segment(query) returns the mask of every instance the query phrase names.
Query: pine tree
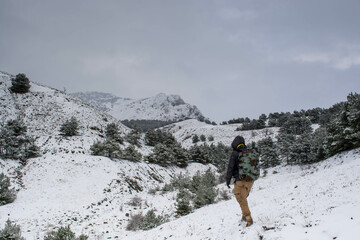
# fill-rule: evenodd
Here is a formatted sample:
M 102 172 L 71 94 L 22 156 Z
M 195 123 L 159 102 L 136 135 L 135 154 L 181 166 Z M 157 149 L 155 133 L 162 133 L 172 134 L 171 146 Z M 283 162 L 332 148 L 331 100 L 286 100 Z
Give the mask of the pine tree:
M 276 166 L 280 164 L 280 160 L 278 155 L 276 146 L 274 142 L 271 137 L 267 137 L 257 142 L 257 146 L 260 152 L 260 156 L 261 160 L 260 163 L 262 168 L 267 168 Z
M 192 138 L 192 141 L 194 144 L 200 141 L 198 135 L 195 134 Z
M 179 216 L 184 216 L 192 212 L 192 208 L 190 200 L 191 196 L 191 193 L 187 190 L 183 188 L 182 188 L 177 195 L 176 200 L 176 205 L 175 203 L 176 209 L 175 213 Z
M 141 161 L 142 158 L 142 154 L 138 151 L 137 151 L 133 145 L 131 145 L 124 149 L 124 150 L 122 154 L 122 158 L 123 158 L 130 161 L 137 162 Z
M 88 238 L 88 236 L 84 235 L 80 235 L 77 239 L 74 232 L 72 232 L 69 226 L 65 227 L 61 227 L 56 231 L 54 231 L 48 234 L 44 237 L 44 240 L 87 240 Z
M 9 220 L 7 220 L 5 225 L 4 229 L 0 230 L 0 240 L 24 240 L 26 239 L 21 236 L 21 230 L 20 226 L 14 223 L 13 223 Z
M 61 134 L 65 136 L 74 136 L 78 134 L 79 124 L 76 118 L 72 116 L 70 120 L 66 120 L 61 126 L 60 129 Z
M 110 140 L 105 140 L 104 142 L 96 141 L 90 148 L 91 154 L 97 156 L 104 156 L 110 158 L 121 158 L 122 154 L 121 148 L 120 148 L 119 144 Z
M 143 230 L 148 230 L 156 227 L 160 225 L 165 222 L 165 218 L 160 215 L 158 216 L 156 215 L 154 210 L 152 209 L 145 214 L 145 215 L 142 221 L 139 225 L 139 228 Z
M 0 157 L 6 158 L 21 159 L 23 160 L 28 158 L 35 157 L 39 155 L 39 148 L 35 145 L 35 141 L 31 138 L 26 135 L 27 128 L 21 121 L 15 120 L 9 120 L 4 127 L 1 128 L 0 133 Z
M 130 144 L 140 147 L 141 144 L 140 143 L 141 133 L 139 129 L 137 128 L 133 129 L 132 130 L 126 137 L 126 139 Z
M 121 136 L 120 137 L 119 126 L 115 123 L 111 123 L 106 126 L 106 128 L 105 133 L 107 138 L 110 140 L 117 142 L 121 144 L 123 143 L 123 140 Z
M 25 74 L 21 73 L 22 74 L 17 74 L 15 78 L 12 79 L 12 85 L 10 88 L 11 91 L 15 93 L 25 93 L 29 92 L 30 87 L 30 82 L 28 78 L 27 78 Z
M 3 205 L 14 202 L 16 198 L 16 192 L 14 188 L 10 188 L 10 180 L 5 174 L 1 173 L 0 174 L 0 206 Z

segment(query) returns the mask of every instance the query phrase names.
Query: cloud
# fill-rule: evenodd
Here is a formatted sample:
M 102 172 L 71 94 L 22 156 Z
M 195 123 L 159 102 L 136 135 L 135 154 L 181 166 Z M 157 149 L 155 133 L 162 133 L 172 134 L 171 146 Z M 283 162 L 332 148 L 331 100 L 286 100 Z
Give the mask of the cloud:
M 309 53 L 305 54 L 301 54 L 293 58 L 293 61 L 301 63 L 319 63 L 328 65 L 333 68 L 335 69 L 342 70 L 347 70 L 353 67 L 356 67 L 360 65 L 360 53 L 351 53 L 350 57 L 343 54 L 319 53 Z
M 120 54 L 116 55 L 95 55 L 83 57 L 79 60 L 81 61 L 83 71 L 89 74 L 96 75 L 101 74 L 107 71 L 112 71 L 117 73 L 121 73 L 125 69 L 140 67 L 144 61 L 144 57 L 134 54 L 129 54 L 125 55 Z

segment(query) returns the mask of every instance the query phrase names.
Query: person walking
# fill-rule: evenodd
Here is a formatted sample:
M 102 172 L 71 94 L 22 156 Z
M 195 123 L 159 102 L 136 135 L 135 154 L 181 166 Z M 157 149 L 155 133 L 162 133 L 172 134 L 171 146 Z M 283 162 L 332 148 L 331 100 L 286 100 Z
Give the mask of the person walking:
M 232 178 L 236 179 L 235 180 L 233 192 L 235 197 L 239 204 L 242 212 L 242 221 L 246 221 L 246 227 L 253 225 L 253 221 L 250 210 L 248 204 L 247 197 L 248 197 L 255 180 L 259 177 L 258 160 L 258 155 L 252 150 L 248 150 L 245 144 L 245 139 L 241 136 L 236 136 L 231 145 L 233 151 L 230 157 L 228 165 L 226 180 L 226 184 L 230 189 L 230 183 Z M 253 162 L 247 161 L 249 156 L 254 159 L 255 157 L 254 166 L 252 166 Z M 250 154 L 250 156 L 244 154 Z

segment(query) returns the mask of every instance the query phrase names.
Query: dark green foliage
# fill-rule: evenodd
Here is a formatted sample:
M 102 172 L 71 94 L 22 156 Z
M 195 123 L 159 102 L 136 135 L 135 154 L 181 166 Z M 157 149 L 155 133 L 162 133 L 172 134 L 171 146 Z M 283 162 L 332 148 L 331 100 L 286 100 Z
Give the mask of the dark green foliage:
M 124 149 L 124 150 L 122 154 L 122 158 L 130 161 L 137 162 L 141 161 L 142 157 L 142 154 L 138 151 L 137 151 L 133 145 L 131 145 Z
M 208 141 L 211 141 L 209 142 L 214 141 L 214 138 L 211 134 L 208 138 Z
M 83 235 L 78 236 L 80 237 L 76 237 L 74 232 L 72 232 L 69 226 L 65 227 L 61 227 L 57 230 L 59 231 L 54 231 L 48 234 L 44 237 L 44 240 L 87 240 L 89 236 Z
M 149 230 L 158 226 L 166 222 L 166 218 L 160 215 L 156 215 L 154 209 L 150 209 L 144 216 L 142 214 L 138 214 L 132 215 L 130 220 L 126 228 L 128 231 L 145 230 Z
M 122 154 L 121 148 L 120 148 L 119 144 L 110 140 L 104 140 L 106 141 L 102 142 L 99 141 L 93 144 L 90 148 L 91 154 L 93 155 L 100 156 L 104 156 L 110 158 L 121 158 Z
M 167 146 L 162 144 L 158 144 L 154 147 L 153 152 L 144 158 L 150 163 L 154 163 L 158 164 L 162 166 L 177 165 L 183 167 L 187 166 L 188 158 L 188 154 L 186 149 L 182 148 L 180 144 L 177 143 L 170 146 Z
M 13 223 L 9 220 L 7 220 L 4 229 L 3 229 L 0 230 L 0 240 L 25 240 L 25 238 L 21 237 L 21 230 L 20 226 L 14 223 Z
M 122 123 L 126 126 L 130 128 L 136 128 L 141 130 L 141 132 L 146 132 L 150 130 L 150 129 L 154 129 L 162 127 L 176 122 L 177 121 L 170 121 L 152 120 L 123 120 Z
M 176 214 L 179 216 L 184 216 L 192 212 L 192 208 L 190 200 L 191 198 L 191 193 L 186 189 L 182 188 L 177 195 L 176 200 L 176 205 L 175 203 L 176 209 Z
M 194 143 L 194 144 L 200 141 L 199 137 L 197 137 L 199 136 L 195 134 L 192 138 L 192 143 Z
M 22 74 L 17 74 L 15 78 L 12 78 L 12 85 L 10 88 L 11 91 L 15 93 L 25 93 L 29 92 L 30 86 L 30 82 L 28 78 L 27 78 L 25 74 L 21 73 Z
M 154 209 L 150 209 L 145 215 L 142 221 L 139 225 L 139 228 L 142 230 L 148 230 L 156 227 L 166 222 L 166 220 L 163 216 L 159 215 L 156 215 Z
M 283 123 L 283 124 L 279 131 L 281 133 L 279 134 L 283 134 L 300 135 L 309 133 L 312 131 L 311 124 L 310 120 L 305 117 L 304 115 L 295 116 L 291 115 L 293 116 L 288 117 L 287 121 Z
M 66 120 L 61 126 L 60 129 L 60 133 L 65 136 L 74 136 L 78 134 L 79 124 L 76 118 L 76 117 L 72 116 L 70 120 Z
M 276 166 L 280 164 L 280 160 L 277 152 L 277 148 L 274 141 L 269 137 L 267 137 L 257 142 L 257 147 L 260 153 L 260 158 L 261 158 L 260 162 L 261 168 L 267 168 Z
M 157 144 L 163 144 L 167 146 L 170 146 L 177 142 L 176 141 L 172 134 L 158 129 L 159 130 L 149 130 L 145 135 L 145 144 L 149 146 L 154 146 Z
M 121 144 L 123 143 L 123 140 L 121 136 L 120 137 L 119 126 L 115 123 L 111 123 L 106 126 L 105 134 L 107 139 L 114 141 Z
M 332 121 L 327 127 L 327 131 L 329 135 L 327 139 L 327 145 L 330 155 L 333 155 L 339 152 L 349 150 L 360 147 L 360 95 L 356 93 L 352 93 L 348 95 L 347 100 L 343 105 L 341 110 L 339 116 Z
M 126 230 L 131 231 L 135 231 L 139 230 L 139 227 L 142 222 L 144 218 L 144 217 L 141 213 L 139 214 L 132 215 L 127 226 L 126 225 Z
M 140 143 L 141 133 L 139 129 L 132 129 L 130 133 L 128 133 L 127 137 L 126 135 L 126 139 L 130 144 L 140 147 L 141 144 Z
M 192 161 L 204 164 L 211 163 L 212 163 L 213 158 L 212 158 L 210 150 L 208 145 L 204 144 L 200 145 L 201 146 L 194 145 L 189 149 L 190 157 Z
M 200 140 L 203 142 L 207 141 L 206 140 L 206 139 L 205 135 L 201 134 L 203 135 L 200 135 Z
M 208 169 L 204 174 L 200 174 L 198 171 L 197 174 L 193 176 L 190 191 L 192 191 L 195 195 L 193 202 L 194 202 L 194 206 L 195 208 L 199 208 L 206 205 L 214 203 L 217 193 L 215 189 L 216 183 L 216 178 L 214 174 L 212 173 L 210 169 Z
M 0 206 L 3 205 L 14 202 L 14 201 L 16 198 L 16 192 L 14 188 L 10 188 L 10 180 L 5 174 L 1 173 L 0 174 Z
M 215 174 L 209 169 L 203 173 L 197 172 L 192 178 L 185 176 L 181 174 L 177 176 L 172 179 L 171 184 L 165 185 L 163 190 L 170 191 L 179 190 L 179 194 L 177 196 L 177 201 L 176 206 L 178 215 L 187 214 L 192 211 L 191 202 L 192 201 L 195 208 L 199 208 L 208 204 L 214 203 L 217 193 L 215 187 L 217 184 L 217 180 Z
M 9 120 L 6 125 L 1 128 L 0 133 L 0 157 L 7 158 L 19 159 L 24 160 L 33 157 L 37 157 L 39 154 L 39 148 L 35 145 L 35 141 L 30 137 L 26 136 L 27 127 L 21 122 L 17 120 Z

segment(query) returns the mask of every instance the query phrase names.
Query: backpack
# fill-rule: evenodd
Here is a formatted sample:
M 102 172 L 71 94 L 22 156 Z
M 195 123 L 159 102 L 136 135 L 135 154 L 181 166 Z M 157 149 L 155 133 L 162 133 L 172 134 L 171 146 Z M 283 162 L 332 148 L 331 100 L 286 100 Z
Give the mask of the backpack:
M 247 149 L 239 153 L 239 175 L 241 180 L 250 181 L 254 181 L 258 179 L 260 175 L 260 173 L 259 154 L 254 150 Z

